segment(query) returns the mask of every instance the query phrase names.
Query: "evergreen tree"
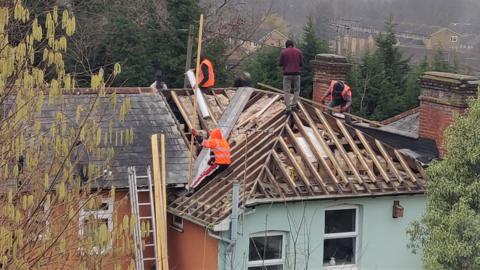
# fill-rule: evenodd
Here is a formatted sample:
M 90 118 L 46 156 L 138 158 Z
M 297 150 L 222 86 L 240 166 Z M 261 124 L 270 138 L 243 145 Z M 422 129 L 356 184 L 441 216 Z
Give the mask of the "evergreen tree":
M 424 270 L 467 270 L 480 269 L 480 150 L 480 129 L 478 125 L 480 118 L 480 100 L 472 100 L 466 115 L 462 117 L 457 117 L 452 125 L 445 134 L 445 148 L 447 153 L 443 160 L 432 165 L 427 169 L 428 181 L 427 204 L 426 211 L 420 223 L 415 223 L 408 232 L 413 241 L 411 245 L 415 250 L 422 247 Z
M 314 60 L 316 55 L 320 53 L 325 53 L 329 51 L 328 45 L 326 41 L 322 40 L 317 36 L 314 25 L 313 18 L 310 16 L 303 30 L 303 39 L 300 45 L 300 49 L 302 50 L 304 57 L 304 66 L 301 75 L 302 82 L 301 83 L 301 96 L 308 98 L 312 98 L 312 85 L 313 69 L 311 61 Z
M 259 82 L 267 84 L 282 89 L 282 80 L 283 82 L 282 72 L 278 65 L 278 61 L 281 50 L 280 48 L 264 47 L 259 50 L 254 57 L 246 61 L 244 70 L 246 70 L 251 73 L 253 83 Z
M 355 78 L 355 80 L 350 82 L 354 87 L 354 100 L 360 98 L 360 101 L 354 101 L 353 112 L 377 120 L 385 119 L 408 109 L 410 103 L 406 101 L 408 82 L 408 75 L 410 71 L 409 59 L 404 59 L 402 54 L 397 46 L 397 41 L 392 16 L 385 22 L 385 32 L 378 35 L 376 39 L 377 50 L 371 54 L 367 54 L 363 57 L 361 67 L 352 71 L 358 74 L 349 75 L 351 79 Z

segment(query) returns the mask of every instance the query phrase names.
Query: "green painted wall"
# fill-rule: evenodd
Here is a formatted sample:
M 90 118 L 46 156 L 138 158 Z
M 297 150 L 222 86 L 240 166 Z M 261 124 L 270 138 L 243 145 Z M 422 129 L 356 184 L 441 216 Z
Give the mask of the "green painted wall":
M 349 199 L 272 204 L 256 206 L 254 212 L 245 215 L 239 219 L 239 232 L 238 241 L 234 251 L 233 269 L 245 269 L 248 257 L 248 243 L 249 235 L 267 230 L 287 231 L 287 259 L 289 265 L 285 268 L 290 270 L 297 269 L 330 269 L 323 267 L 323 250 L 324 212 L 326 208 L 344 205 L 359 205 L 359 249 L 357 257 L 357 269 L 366 270 L 404 270 L 421 269 L 421 254 L 413 255 L 407 247 L 408 239 L 406 231 L 410 223 L 415 220 L 419 220 L 425 208 L 425 196 L 421 195 L 405 196 Z M 399 200 L 404 209 L 404 217 L 396 219 L 392 218 L 392 208 L 394 200 Z M 225 245 L 221 245 L 219 256 L 219 270 L 225 270 L 225 264 L 230 264 L 230 259 L 225 256 Z M 222 237 L 229 238 L 229 232 L 225 232 Z

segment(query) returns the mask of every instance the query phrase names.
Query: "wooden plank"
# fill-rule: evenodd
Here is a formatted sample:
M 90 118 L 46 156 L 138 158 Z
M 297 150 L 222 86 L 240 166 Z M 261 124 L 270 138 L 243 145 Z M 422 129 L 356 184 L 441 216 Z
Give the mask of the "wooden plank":
M 193 127 L 191 123 L 188 115 L 185 111 L 182 104 L 179 99 L 177 93 L 173 91 L 171 91 L 171 95 L 173 100 L 180 112 L 189 130 L 192 130 Z
M 286 129 L 288 134 L 291 142 L 300 154 L 304 162 L 307 166 L 308 168 L 314 176 L 318 183 L 321 187 L 324 192 L 324 193 L 328 194 L 329 193 L 326 187 L 325 183 L 313 165 L 308 158 L 306 153 L 305 153 L 300 145 L 297 141 L 293 132 L 289 126 L 287 124 Z
M 363 184 L 363 180 L 360 175 L 357 169 L 354 165 L 352 161 L 346 152 L 343 146 L 339 141 L 335 133 L 328 122 L 325 118 L 322 112 L 319 112 L 319 110 L 315 108 L 314 110 L 317 116 L 322 122 L 322 123 L 327 130 L 334 142 L 337 148 L 350 169 L 354 174 L 354 175 L 357 179 L 358 183 Z M 367 189 L 368 191 L 368 186 L 365 186 Z
M 337 120 L 337 125 L 340 129 L 350 146 L 357 156 L 360 162 L 367 172 L 367 173 L 371 179 L 374 183 L 377 182 L 377 177 L 369 167 L 365 159 L 357 145 L 352 138 L 349 131 L 346 128 L 341 121 Z
M 368 154 L 370 158 L 374 163 L 382 176 L 383 177 L 385 182 L 388 183 L 390 182 L 390 179 L 380 162 L 376 156 L 375 152 L 372 149 L 370 145 L 364 136 L 363 133 L 358 130 L 356 130 L 357 137 L 359 138 Z
M 167 230 L 168 226 L 167 221 L 167 193 L 166 189 L 167 183 L 166 174 L 167 176 L 166 169 L 166 154 L 165 135 L 161 134 L 160 138 L 161 150 L 161 179 L 162 181 L 160 186 L 162 190 L 162 207 L 163 217 L 162 228 L 163 236 L 160 241 L 161 241 L 162 257 L 162 265 L 164 270 L 168 270 L 168 263 L 167 234 L 168 236 Z M 155 224 L 158 224 L 158 217 Z
M 158 146 L 158 136 L 155 134 L 151 136 L 152 157 L 153 169 L 154 201 L 154 216 L 157 225 L 157 229 L 154 233 L 156 234 L 156 239 L 161 243 L 162 239 L 166 233 L 166 229 L 165 225 L 166 220 L 164 218 L 165 214 L 163 212 L 164 207 L 163 204 L 163 195 L 161 189 L 161 183 L 160 164 Z M 163 255 L 164 249 L 162 243 L 159 248 L 158 245 L 156 249 L 157 254 L 155 254 L 156 258 L 156 265 L 163 265 Z
M 358 120 L 356 121 L 367 123 L 373 126 L 378 127 L 385 126 L 380 123 L 381 122 L 373 121 L 359 117 L 359 116 L 348 113 L 342 113 L 342 114 L 350 116 L 353 120 Z M 308 104 L 310 104 L 318 108 L 319 107 L 325 109 L 330 109 L 334 110 L 335 109 L 321 103 L 316 102 L 306 98 L 300 97 L 300 100 Z M 256 83 L 259 85 L 267 89 L 269 89 L 275 92 L 283 94 L 283 90 L 261 83 Z
M 309 181 L 305 175 L 302 169 L 295 159 L 294 155 L 291 153 L 286 143 L 282 137 L 280 137 L 279 140 L 280 145 L 283 151 L 287 156 L 291 163 L 297 171 L 297 174 L 300 175 L 302 182 L 304 182 L 306 188 L 310 194 L 314 194 L 313 193 L 311 189 L 311 185 Z
M 281 97 L 278 95 L 277 95 L 274 97 L 259 111 L 239 124 L 239 126 L 242 126 L 249 122 L 254 121 L 259 117 L 276 101 Z
M 228 138 L 247 102 L 254 91 L 254 88 L 245 87 L 243 88 L 239 88 L 230 102 L 219 121 L 218 126 L 222 131 L 223 138 Z M 194 163 L 194 171 L 193 175 L 195 175 L 194 179 L 196 179 L 204 169 L 208 167 L 209 153 L 208 149 L 203 148 Z
M 282 164 L 283 164 L 281 160 L 276 151 L 277 150 L 272 150 L 272 155 L 275 162 L 279 168 L 282 174 L 287 181 L 287 182 L 298 196 L 298 193 L 296 189 L 297 187 L 296 183 L 293 180 L 290 176 L 289 174 L 283 166 Z
M 282 189 L 277 182 L 274 177 L 273 174 L 267 166 L 265 168 L 266 175 L 267 173 L 267 177 L 269 181 L 269 182 L 273 184 L 277 190 L 277 193 L 281 195 L 282 198 L 284 198 L 286 197 Z M 292 192 L 295 193 L 295 191 Z
M 407 173 L 411 179 L 413 183 L 416 183 L 417 180 L 416 177 L 406 162 L 404 158 L 402 153 L 401 153 L 396 149 L 394 149 L 394 152 L 396 156 L 403 168 Z
M 319 133 L 315 124 L 305 108 L 302 103 L 299 103 L 301 110 L 305 116 L 310 127 L 314 132 L 314 133 L 321 145 L 324 151 L 328 156 L 333 165 L 337 170 L 342 178 L 344 183 L 349 184 L 352 186 L 352 189 L 354 189 L 349 180 L 345 173 L 340 167 L 334 155 L 329 147 L 326 143 L 324 139 Z
M 323 166 L 332 179 L 337 185 L 339 182 L 329 165 L 325 160 L 321 154 L 317 151 L 315 145 L 314 147 L 313 142 L 311 139 L 308 135 L 301 121 L 298 116 L 298 115 L 294 114 L 294 119 L 297 127 L 301 133 L 302 135 L 306 140 L 312 150 L 312 151 L 316 157 Z
M 401 176 L 391 158 L 386 151 L 381 142 L 375 139 L 375 143 L 380 152 L 385 160 L 386 160 L 387 164 L 392 171 L 393 171 L 397 178 L 400 183 L 402 183 L 404 180 L 402 176 Z

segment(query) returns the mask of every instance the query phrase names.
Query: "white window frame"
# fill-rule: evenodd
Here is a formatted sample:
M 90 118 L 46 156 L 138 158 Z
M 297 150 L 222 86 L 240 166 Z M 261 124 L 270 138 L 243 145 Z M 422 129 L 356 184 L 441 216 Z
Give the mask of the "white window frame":
M 84 224 L 85 220 L 92 216 L 96 219 L 104 219 L 108 220 L 108 230 L 109 232 L 113 231 L 113 217 L 114 205 L 113 198 L 102 198 L 102 203 L 106 203 L 108 205 L 108 209 L 104 210 L 85 210 L 84 203 L 86 202 L 81 202 L 80 205 L 81 209 L 79 215 L 79 235 L 84 237 Z M 112 248 L 112 243 L 111 240 L 106 249 L 101 250 L 96 246 L 93 247 L 92 254 L 99 255 L 104 253 Z
M 173 215 L 172 216 L 172 224 L 175 228 L 179 229 L 183 229 L 183 218 L 179 216 Z M 176 219 L 177 218 L 178 218 L 182 221 L 181 222 L 177 222 Z
M 250 244 L 250 238 L 259 237 L 282 236 L 282 258 L 280 259 L 259 260 L 255 261 L 250 261 L 247 255 L 247 270 L 251 267 L 274 266 L 278 265 L 282 265 L 283 269 L 285 269 L 286 259 L 286 252 L 287 244 L 286 246 L 287 237 L 287 233 L 282 231 L 263 231 L 265 232 L 261 232 L 250 234 L 250 235 L 248 239 L 249 241 L 249 246 Z M 248 255 L 250 251 L 251 250 L 248 250 Z
M 359 243 L 359 206 L 353 205 L 342 205 L 338 206 L 330 207 L 324 210 L 324 227 L 326 223 L 326 211 L 347 210 L 355 210 L 355 232 L 333 233 L 323 233 L 324 237 L 324 240 L 329 239 L 333 239 L 350 238 L 355 237 L 354 260 L 355 264 L 350 264 L 331 266 L 326 265 L 323 269 L 330 270 L 340 269 L 345 270 L 357 270 Z M 323 264 L 324 259 L 321 263 Z
M 450 41 L 453 43 L 457 43 L 458 41 L 458 36 L 454 35 L 453 34 L 450 38 Z

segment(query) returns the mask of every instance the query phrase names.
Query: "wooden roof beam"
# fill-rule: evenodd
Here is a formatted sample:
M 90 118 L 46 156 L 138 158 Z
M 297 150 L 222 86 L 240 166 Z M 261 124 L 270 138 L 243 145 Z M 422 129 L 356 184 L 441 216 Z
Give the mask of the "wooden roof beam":
M 297 196 L 299 195 L 297 190 L 297 186 L 293 179 L 292 179 L 287 171 L 283 165 L 283 164 L 276 150 L 272 150 L 272 156 L 275 163 L 279 168 L 281 173 L 287 181 L 286 181 L 290 186 Z
M 320 143 L 323 149 L 329 158 L 333 165 L 337 170 L 343 180 L 344 184 L 349 184 L 351 187 L 353 192 L 356 193 L 356 191 L 353 185 L 349 180 L 344 171 L 342 170 L 335 157 L 329 146 L 326 143 L 324 139 L 319 133 L 316 126 L 311 117 L 305 108 L 300 102 L 299 105 L 302 112 L 305 116 L 307 121 L 314 133 L 317 139 Z
M 327 191 L 326 185 L 324 181 L 313 165 L 308 159 L 307 155 L 302 148 L 296 139 L 296 138 L 293 132 L 289 126 L 286 126 L 286 129 L 289 136 L 289 138 L 291 142 L 294 146 L 297 151 L 301 156 L 304 162 L 307 166 L 310 171 L 313 175 L 317 182 L 320 186 L 324 192 L 324 193 L 329 194 L 328 189 Z M 311 148 L 312 150 L 312 146 L 308 146 Z M 312 152 L 314 151 L 313 149 Z
M 356 130 L 357 137 L 359 138 L 364 148 L 367 152 L 369 156 L 372 160 L 379 171 L 383 178 L 386 183 L 390 183 L 390 179 L 388 175 L 380 163 L 375 153 L 372 149 L 370 145 L 364 136 L 363 133 L 358 130 Z
M 286 143 L 282 137 L 279 138 L 280 145 L 283 151 L 287 156 L 287 157 L 297 172 L 298 175 L 300 175 L 300 178 L 305 185 L 307 189 L 309 194 L 313 194 L 313 192 L 311 188 L 311 185 L 309 181 L 305 175 L 302 169 L 289 149 Z
M 327 130 L 334 142 L 337 148 L 350 169 L 354 174 L 359 184 L 364 184 L 363 180 L 360 175 L 356 167 L 354 166 L 352 161 L 346 152 L 343 146 L 339 141 L 336 134 L 335 133 L 328 122 L 325 118 L 322 112 L 319 112 L 319 110 L 315 108 L 314 111 L 317 116 L 322 122 L 322 123 Z M 368 185 L 364 185 L 367 190 L 370 191 L 368 187 Z

